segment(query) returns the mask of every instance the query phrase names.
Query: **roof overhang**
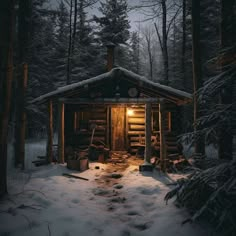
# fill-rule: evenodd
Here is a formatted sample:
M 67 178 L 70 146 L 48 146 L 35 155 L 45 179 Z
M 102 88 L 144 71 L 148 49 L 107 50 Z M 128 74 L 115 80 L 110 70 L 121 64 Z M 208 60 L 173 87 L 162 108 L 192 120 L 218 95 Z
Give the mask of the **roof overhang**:
M 143 98 L 107 98 L 87 99 L 87 103 L 106 103 L 110 102 L 117 103 L 144 103 L 152 100 L 158 103 L 158 99 L 164 99 L 174 103 L 180 105 L 188 103 L 192 101 L 192 95 L 183 91 L 151 81 L 142 76 L 140 76 L 132 72 L 120 67 L 113 69 L 109 72 L 100 75 L 89 79 L 72 84 L 61 87 L 56 90 L 49 93 L 43 95 L 33 100 L 32 103 L 43 104 L 47 102 L 48 100 L 63 101 L 67 103 L 75 104 L 76 102 L 81 104 L 86 102 L 84 98 L 70 98 L 74 94 L 78 94 L 83 89 L 89 89 L 93 85 L 98 83 L 102 83 L 114 79 L 121 78 L 128 81 L 138 85 L 143 90 L 151 91 L 151 92 L 156 95 L 151 97 L 146 100 Z

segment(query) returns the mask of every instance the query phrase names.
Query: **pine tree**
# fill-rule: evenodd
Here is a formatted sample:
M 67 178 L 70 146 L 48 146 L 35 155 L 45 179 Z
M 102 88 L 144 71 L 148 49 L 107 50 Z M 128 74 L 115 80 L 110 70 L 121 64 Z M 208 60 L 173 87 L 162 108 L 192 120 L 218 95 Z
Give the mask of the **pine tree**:
M 125 44 L 129 38 L 129 29 L 130 27 L 127 14 L 127 4 L 126 0 L 106 0 L 106 2 L 105 3 L 101 3 L 101 8 L 100 6 L 99 10 L 102 14 L 101 18 L 95 16 L 95 21 L 99 24 L 100 28 L 100 30 L 98 33 L 101 39 L 102 43 L 106 44 L 107 43 L 114 43 L 115 45 L 120 44 Z
M 102 70 L 103 66 L 102 65 L 103 60 L 101 60 L 102 52 L 98 43 L 94 35 L 94 31 L 90 23 L 90 19 L 88 19 L 88 15 L 85 11 L 86 7 L 89 3 L 85 0 L 78 0 L 78 7 L 77 11 L 78 13 L 76 26 L 75 39 L 71 64 L 71 82 L 77 82 L 91 77 L 103 72 Z
M 201 66 L 202 64 L 200 50 L 200 2 L 197 0 L 193 0 L 192 3 L 192 55 L 193 63 L 192 61 L 193 71 L 193 83 L 194 95 L 193 99 L 194 111 L 194 131 L 197 136 L 197 134 L 199 130 L 200 129 L 197 120 L 200 118 L 201 114 L 200 110 L 200 106 L 197 95 L 197 91 L 201 88 L 203 84 L 202 75 L 202 70 Z M 205 136 L 201 134 L 196 138 L 195 143 L 195 153 L 198 153 L 205 154 Z
M 54 68 L 55 64 L 54 64 L 55 42 L 54 33 L 55 15 L 50 13 L 51 12 L 44 8 L 44 4 L 47 0 L 34 0 L 32 4 L 32 18 L 30 35 L 29 52 L 29 78 L 27 92 L 27 101 L 31 101 L 35 98 L 41 95 L 52 91 L 54 88 L 55 90 L 53 78 Z M 45 124 L 44 126 L 46 117 L 45 114 L 37 105 L 29 103 L 27 107 L 28 133 L 31 136 L 35 135 L 36 131 L 40 131 L 42 133 L 46 129 Z
M 69 22 L 69 14 L 67 9 L 63 1 L 61 1 L 59 5 L 57 10 L 57 14 L 55 22 L 55 36 L 54 34 L 55 40 L 55 48 L 53 57 L 55 66 L 53 67 L 54 69 L 54 73 L 52 74 L 53 78 L 54 84 L 56 88 L 62 86 L 66 84 L 66 74 L 67 58 L 67 54 L 68 36 L 69 32 L 68 28 Z
M 130 55 L 131 59 L 131 70 L 136 73 L 139 74 L 140 72 L 140 40 L 139 33 L 137 32 L 132 32 L 131 35 L 130 43 L 131 49 Z

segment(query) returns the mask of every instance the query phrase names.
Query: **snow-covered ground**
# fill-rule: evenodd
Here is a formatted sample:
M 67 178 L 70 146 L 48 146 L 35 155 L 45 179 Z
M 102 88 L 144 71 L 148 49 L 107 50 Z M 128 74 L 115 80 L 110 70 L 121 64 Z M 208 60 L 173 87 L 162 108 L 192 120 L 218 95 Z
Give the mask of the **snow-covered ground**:
M 62 236 L 77 236 L 75 235 L 95 236 L 99 235 L 106 236 L 137 236 L 141 235 L 150 236 L 173 236 L 177 235 L 184 236 L 203 236 L 212 235 L 210 229 L 201 227 L 196 223 L 181 225 L 182 221 L 189 217 L 185 210 L 176 208 L 171 201 L 167 206 L 163 200 L 165 195 L 172 187 L 167 183 L 172 183 L 173 179 L 179 178 L 179 175 L 163 175 L 156 171 L 152 173 L 138 171 L 138 162 L 131 159 L 128 163 L 112 164 L 90 163 L 90 169 L 80 173 L 75 171 L 68 170 L 65 165 L 53 164 L 35 168 L 32 166 L 22 173 L 17 173 L 10 178 L 9 185 L 9 190 L 10 194 L 8 198 L 0 202 L 0 235 L 19 236 L 45 236 L 49 235 Z M 88 181 L 77 179 L 64 177 L 61 173 L 69 173 L 89 179 Z M 113 173 L 118 173 L 123 176 L 117 179 L 111 177 Z M 30 156 L 40 155 L 40 149 L 34 153 L 30 152 Z

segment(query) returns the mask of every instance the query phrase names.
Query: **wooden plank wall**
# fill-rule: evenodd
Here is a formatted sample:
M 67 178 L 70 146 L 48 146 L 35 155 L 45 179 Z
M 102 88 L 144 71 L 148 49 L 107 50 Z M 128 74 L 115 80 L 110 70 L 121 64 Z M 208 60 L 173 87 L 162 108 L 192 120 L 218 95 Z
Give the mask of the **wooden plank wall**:
M 145 144 L 145 111 L 144 107 L 139 107 L 141 108 L 131 108 L 134 112 L 132 116 L 127 116 L 127 128 L 128 140 L 127 144 L 129 151 L 133 154 L 137 153 L 140 144 Z M 178 152 L 177 145 L 177 137 L 175 136 L 175 132 L 172 132 L 172 124 L 173 122 L 172 111 L 176 110 L 173 106 L 166 104 L 166 109 L 167 111 L 165 115 L 166 116 L 165 121 L 165 128 L 167 149 L 167 153 L 174 153 Z M 152 109 L 152 114 L 156 113 L 157 115 L 159 110 L 157 106 L 153 106 Z M 159 132 L 159 131 L 152 130 L 152 136 L 154 137 L 158 136 Z M 160 147 L 160 143 L 158 139 L 157 141 L 157 146 L 159 145 Z M 156 122 L 158 123 L 158 116 Z M 159 148 L 158 146 L 157 149 Z

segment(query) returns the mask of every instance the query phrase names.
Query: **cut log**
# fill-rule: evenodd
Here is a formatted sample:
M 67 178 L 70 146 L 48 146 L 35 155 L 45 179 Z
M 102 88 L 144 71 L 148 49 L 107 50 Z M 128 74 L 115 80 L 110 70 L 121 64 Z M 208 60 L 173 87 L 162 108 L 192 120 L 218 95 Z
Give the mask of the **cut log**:
M 144 131 L 145 130 L 145 126 L 143 125 L 130 125 L 130 130 L 131 130 L 140 131 L 138 130 Z
M 142 126 L 145 122 L 145 119 L 143 118 L 132 118 L 134 117 L 128 119 L 128 123 L 137 124 L 142 124 Z

